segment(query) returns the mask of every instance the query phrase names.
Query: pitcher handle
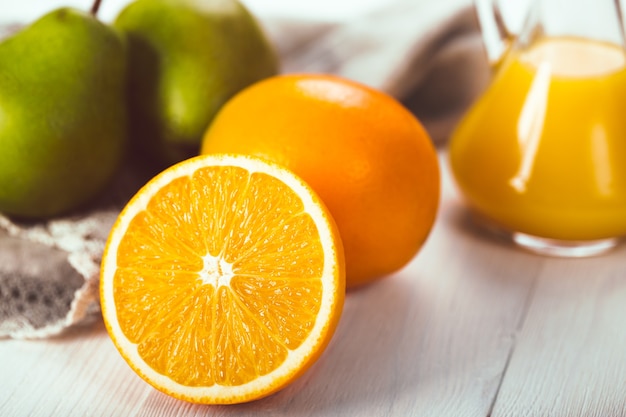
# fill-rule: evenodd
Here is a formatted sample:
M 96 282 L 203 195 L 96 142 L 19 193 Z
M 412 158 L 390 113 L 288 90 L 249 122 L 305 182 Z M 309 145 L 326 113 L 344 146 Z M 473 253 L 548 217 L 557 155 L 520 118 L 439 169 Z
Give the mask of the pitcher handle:
M 480 27 L 484 45 L 489 62 L 492 66 L 497 64 L 508 49 L 511 42 L 512 37 L 505 24 L 497 0 L 474 0 L 476 13 Z
M 624 12 L 624 8 L 622 3 L 621 0 L 615 0 L 614 2 L 618 18 L 619 24 L 620 33 L 624 47 L 626 47 L 626 22 Z

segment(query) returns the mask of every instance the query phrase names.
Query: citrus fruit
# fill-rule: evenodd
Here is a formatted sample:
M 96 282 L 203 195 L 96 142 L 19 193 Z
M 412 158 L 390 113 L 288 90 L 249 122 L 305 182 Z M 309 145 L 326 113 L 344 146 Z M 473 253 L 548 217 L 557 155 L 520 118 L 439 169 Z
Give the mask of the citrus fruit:
M 387 94 L 346 79 L 327 75 L 293 74 L 273 77 L 252 85 L 238 94 L 221 109 L 204 136 L 201 153 L 206 154 L 226 152 L 252 155 L 283 165 L 304 179 L 317 193 L 328 207 L 338 226 L 345 250 L 347 286 L 353 287 L 370 282 L 401 268 L 415 256 L 427 238 L 434 222 L 438 208 L 440 183 L 438 158 L 429 136 L 420 123 L 407 109 Z
M 101 273 L 101 304 L 106 327 L 116 347 L 131 367 L 150 384 L 173 397 L 199 403 L 235 403 L 253 400 L 279 390 L 300 375 L 318 358 L 333 335 L 340 316 L 345 295 L 345 277 L 341 242 L 333 220 L 316 194 L 298 177 L 281 167 L 248 157 L 218 155 L 195 157 L 168 168 L 148 182 L 129 202 L 112 228 L 103 257 Z

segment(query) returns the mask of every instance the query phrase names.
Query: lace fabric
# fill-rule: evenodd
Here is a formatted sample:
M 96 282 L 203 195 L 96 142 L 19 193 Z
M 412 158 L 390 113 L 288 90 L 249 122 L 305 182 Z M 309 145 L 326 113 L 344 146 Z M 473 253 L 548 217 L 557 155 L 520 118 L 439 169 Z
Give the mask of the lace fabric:
M 106 237 L 102 235 L 109 229 L 116 214 L 115 210 L 87 213 L 83 219 L 66 219 L 28 226 L 19 226 L 5 217 L 0 217 L 0 227 L 4 230 L 0 242 L 0 337 L 45 337 L 57 334 L 71 325 L 93 318 L 99 310 L 98 293 L 98 279 L 100 258 Z
M 0 338 L 40 338 L 54 336 L 71 326 L 86 323 L 99 318 L 99 276 L 100 262 L 109 232 L 125 202 L 152 176 L 152 171 L 141 161 L 127 160 L 111 185 L 98 200 L 83 210 L 67 216 L 40 222 L 21 223 L 0 214 Z

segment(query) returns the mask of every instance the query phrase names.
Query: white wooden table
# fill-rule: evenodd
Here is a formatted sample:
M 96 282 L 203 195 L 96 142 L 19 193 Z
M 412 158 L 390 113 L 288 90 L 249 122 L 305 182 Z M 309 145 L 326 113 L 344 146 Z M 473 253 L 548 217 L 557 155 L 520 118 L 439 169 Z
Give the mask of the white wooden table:
M 444 180 L 441 210 L 435 228 L 423 250 L 405 270 L 363 289 L 349 293 L 338 332 L 323 356 L 301 379 L 277 394 L 257 402 L 234 406 L 199 406 L 172 399 L 151 388 L 132 372 L 112 345 L 101 322 L 48 341 L 0 340 L 0 417 L 27 416 L 374 416 L 493 417 L 526 416 L 584 416 L 613 417 L 626 416 L 626 245 L 604 256 L 586 259 L 555 259 L 528 254 L 473 231 L 444 166 Z

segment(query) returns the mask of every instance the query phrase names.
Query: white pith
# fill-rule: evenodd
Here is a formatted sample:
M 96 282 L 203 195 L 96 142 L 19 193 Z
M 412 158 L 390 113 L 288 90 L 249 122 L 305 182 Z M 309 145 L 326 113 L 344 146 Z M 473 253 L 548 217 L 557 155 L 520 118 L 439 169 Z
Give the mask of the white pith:
M 216 289 L 222 286 L 230 287 L 230 281 L 234 274 L 232 268 L 232 264 L 226 261 L 222 258 L 218 256 L 213 256 L 208 254 L 203 257 L 204 267 L 199 273 L 199 277 L 203 283 L 213 285 Z

